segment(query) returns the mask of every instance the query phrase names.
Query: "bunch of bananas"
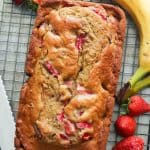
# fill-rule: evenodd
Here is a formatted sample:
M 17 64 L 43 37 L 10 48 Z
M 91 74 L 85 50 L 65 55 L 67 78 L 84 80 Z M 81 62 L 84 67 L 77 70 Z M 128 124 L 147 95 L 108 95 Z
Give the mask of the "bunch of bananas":
M 134 74 L 130 79 L 124 86 L 125 87 L 121 88 L 117 96 L 117 100 L 120 104 L 121 103 L 125 102 L 128 98 L 129 97 L 133 95 L 142 89 L 146 87 L 150 86 L 150 7 L 150 0 L 113 0 L 116 2 L 126 10 L 127 10 L 134 20 L 139 30 L 140 41 L 139 58 L 139 67 Z

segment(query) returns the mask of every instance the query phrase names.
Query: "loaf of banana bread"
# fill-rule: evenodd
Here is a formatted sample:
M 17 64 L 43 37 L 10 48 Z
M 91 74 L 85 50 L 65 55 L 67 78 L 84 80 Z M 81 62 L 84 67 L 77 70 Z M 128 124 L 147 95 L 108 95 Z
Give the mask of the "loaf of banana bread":
M 124 12 L 118 7 L 106 4 L 100 4 L 96 3 L 66 0 L 41 0 L 38 11 L 30 42 L 29 50 L 26 63 L 26 72 L 29 76 L 21 91 L 19 107 L 16 125 L 16 131 L 15 144 L 16 150 L 95 150 L 105 150 L 114 104 L 114 96 L 121 65 L 122 47 L 125 33 L 126 21 Z

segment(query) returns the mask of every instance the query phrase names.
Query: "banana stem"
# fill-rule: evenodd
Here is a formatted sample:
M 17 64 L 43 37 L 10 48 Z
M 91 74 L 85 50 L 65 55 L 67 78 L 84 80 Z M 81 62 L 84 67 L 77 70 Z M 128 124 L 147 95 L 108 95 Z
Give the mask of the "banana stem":
M 130 83 L 129 82 L 126 84 L 125 85 L 120 91 L 117 96 L 117 101 L 119 104 L 126 103 L 129 97 L 137 93 L 144 88 L 148 87 L 149 85 L 150 87 L 150 75 L 146 77 L 141 80 L 137 81 L 134 85 L 135 86 L 130 86 Z
M 150 70 L 146 70 L 141 67 L 139 67 L 129 81 L 131 88 L 137 83 L 135 82 L 137 82 L 146 75 L 149 71 Z

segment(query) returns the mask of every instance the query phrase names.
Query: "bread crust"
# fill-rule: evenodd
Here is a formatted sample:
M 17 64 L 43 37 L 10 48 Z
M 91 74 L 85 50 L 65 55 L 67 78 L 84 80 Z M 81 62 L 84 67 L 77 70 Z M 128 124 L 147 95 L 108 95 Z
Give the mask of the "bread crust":
M 106 4 L 100 4 L 88 2 L 75 1 L 67 0 L 43 0 L 41 3 L 37 13 L 37 15 L 30 42 L 29 52 L 28 52 L 26 64 L 26 72 L 29 76 L 29 78 L 24 85 L 21 90 L 20 98 L 19 107 L 16 125 L 16 133 L 15 144 L 16 150 L 61 150 L 65 149 L 72 150 L 105 150 L 110 127 L 114 104 L 114 96 L 119 75 L 121 65 L 122 49 L 123 42 L 125 34 L 126 22 L 126 18 L 124 12 L 119 8 L 115 6 Z M 40 27 L 45 21 L 45 16 L 49 14 L 51 11 L 66 7 L 75 7 L 73 6 L 84 7 L 103 7 L 106 11 L 117 19 L 117 24 L 114 23 L 114 28 L 118 28 L 116 29 L 111 28 L 116 31 L 116 41 L 111 42 L 106 46 L 104 48 L 98 57 L 97 62 L 93 65 L 92 70 L 88 78 L 88 82 L 83 84 L 89 87 L 94 91 L 99 91 L 98 87 L 101 82 L 101 90 L 99 98 L 104 99 L 99 107 L 101 115 L 99 116 L 101 121 L 95 121 L 96 127 L 94 127 L 94 136 L 92 139 L 85 142 L 76 144 L 69 146 L 62 146 L 61 144 L 57 144 L 46 142 L 46 140 L 43 141 L 42 136 L 35 124 L 36 121 L 39 116 L 39 112 L 43 107 L 44 103 L 46 106 L 47 102 L 42 101 L 42 97 L 39 93 L 43 93 L 43 83 L 52 82 L 55 84 L 55 80 L 50 81 L 45 79 L 45 77 L 38 72 L 42 72 L 44 67 L 41 70 L 41 65 L 39 65 L 43 59 L 49 53 L 47 49 L 43 47 L 43 39 L 37 34 Z M 62 71 L 60 65 L 56 62 L 56 66 L 60 71 L 61 69 L 62 77 L 65 81 L 70 76 L 75 79 L 79 67 L 74 65 L 65 70 L 63 67 Z M 71 30 L 69 29 L 77 30 L 81 28 L 81 24 L 79 23 L 68 25 L 65 26 L 66 30 Z M 50 19 L 52 24 L 55 24 L 55 18 L 47 18 Z M 59 38 L 57 43 L 53 43 L 55 40 L 52 41 L 52 43 L 59 47 Z M 78 54 L 73 56 L 71 54 L 69 55 L 73 57 L 72 61 L 75 60 Z M 71 107 L 71 105 L 65 109 L 66 113 Z M 61 28 L 57 27 L 57 29 L 61 31 Z M 60 26 L 64 27 L 61 23 L 60 21 Z M 38 79 L 35 75 L 39 75 Z M 77 62 L 71 62 L 75 64 Z M 45 73 L 47 77 L 47 73 L 43 72 Z M 79 77 L 79 81 L 81 80 Z

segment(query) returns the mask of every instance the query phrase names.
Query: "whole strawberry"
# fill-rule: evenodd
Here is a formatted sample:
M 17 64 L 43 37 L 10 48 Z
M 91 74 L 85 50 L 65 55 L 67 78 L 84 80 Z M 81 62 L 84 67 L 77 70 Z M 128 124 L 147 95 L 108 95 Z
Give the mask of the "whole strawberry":
M 143 150 L 144 148 L 144 142 L 142 138 L 135 136 L 129 136 L 131 137 L 125 138 L 119 142 L 114 146 L 112 150 Z
M 141 96 L 137 95 L 133 96 L 130 98 L 130 100 L 128 106 L 128 114 L 131 116 L 138 116 L 147 112 L 150 112 L 150 104 L 147 103 Z
M 136 122 L 134 118 L 130 116 L 126 115 L 121 115 L 123 116 L 119 116 L 115 123 L 115 127 L 118 134 L 124 137 L 132 136 L 135 132 L 136 128 Z

